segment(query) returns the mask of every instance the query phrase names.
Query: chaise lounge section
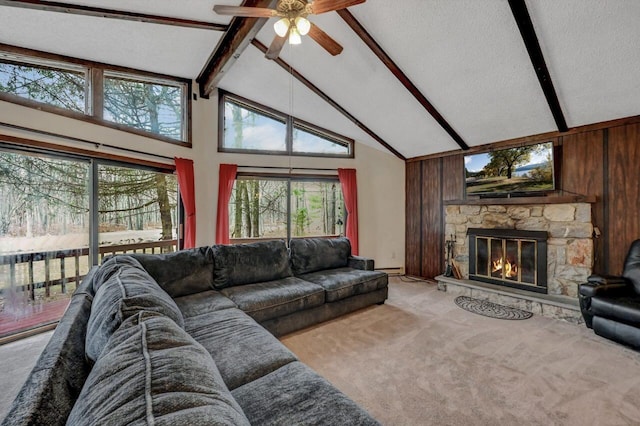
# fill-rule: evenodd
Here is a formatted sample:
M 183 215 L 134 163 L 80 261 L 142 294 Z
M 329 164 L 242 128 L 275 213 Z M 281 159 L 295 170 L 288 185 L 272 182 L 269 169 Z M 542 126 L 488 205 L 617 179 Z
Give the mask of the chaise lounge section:
M 262 425 L 311 424 L 373 425 L 378 423 L 368 413 L 304 364 L 275 337 L 375 303 L 383 303 L 387 296 L 387 275 L 373 270 L 373 260 L 350 256 L 348 239 L 293 239 L 288 250 L 283 240 L 240 245 L 205 247 L 159 255 L 118 255 L 106 260 L 87 275 L 74 295 L 70 305 L 3 423 L 7 425 L 55 424 L 258 424 Z

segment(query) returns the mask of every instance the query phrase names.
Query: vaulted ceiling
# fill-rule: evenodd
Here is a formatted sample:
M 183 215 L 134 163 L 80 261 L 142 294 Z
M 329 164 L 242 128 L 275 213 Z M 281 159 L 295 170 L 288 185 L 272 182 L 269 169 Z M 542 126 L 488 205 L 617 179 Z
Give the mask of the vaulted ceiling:
M 223 73 L 215 76 L 215 85 L 377 148 L 409 158 L 489 143 L 640 114 L 640 24 L 640 0 L 369 0 L 342 13 L 331 12 L 309 18 L 344 47 L 342 54 L 333 57 L 306 36 L 300 46 L 285 45 L 278 62 L 267 60 L 259 47 L 271 44 L 274 18 L 258 21 L 247 39 L 230 56 Z M 125 0 L 0 1 L 0 43 L 192 79 L 209 76 L 206 65 L 223 54 L 225 39 L 238 34 L 221 32 L 232 23 L 232 18 L 215 14 L 212 9 L 215 4 L 240 5 L 241 0 Z M 377 55 L 352 28 L 358 25 L 378 49 Z M 304 85 L 287 71 L 289 65 L 310 84 Z M 117 11 L 111 15 L 95 8 Z M 239 28 L 242 22 L 237 20 L 232 28 Z

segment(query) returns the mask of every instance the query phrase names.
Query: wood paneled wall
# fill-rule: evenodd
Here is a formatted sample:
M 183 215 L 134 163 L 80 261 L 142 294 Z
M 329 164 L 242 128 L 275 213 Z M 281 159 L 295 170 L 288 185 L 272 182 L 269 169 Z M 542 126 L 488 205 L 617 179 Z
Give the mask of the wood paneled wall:
M 520 143 L 550 141 L 561 147 L 561 153 L 556 160 L 562 164 L 556 187 L 570 194 L 595 196 L 597 201 L 592 206 L 593 224 L 601 231 L 601 237 L 594 240 L 595 247 L 594 272 L 605 274 L 620 274 L 627 251 L 631 242 L 640 238 L 640 124 L 621 121 L 598 129 L 588 126 L 583 132 L 575 131 L 568 134 L 547 137 L 543 135 L 523 138 Z M 406 274 L 431 279 L 444 271 L 444 201 L 464 198 L 464 182 L 463 178 L 464 154 L 455 154 L 439 157 L 407 162 L 406 177 Z M 516 146 L 518 140 L 508 141 Z

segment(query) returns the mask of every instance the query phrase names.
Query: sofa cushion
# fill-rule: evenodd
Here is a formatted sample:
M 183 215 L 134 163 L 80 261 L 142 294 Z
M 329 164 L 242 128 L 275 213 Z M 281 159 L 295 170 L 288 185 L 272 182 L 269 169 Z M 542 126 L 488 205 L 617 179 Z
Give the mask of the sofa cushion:
M 234 308 L 221 310 L 206 314 L 185 319 L 185 330 L 208 350 L 213 358 L 228 388 L 233 389 L 267 374 L 297 359 L 289 350 L 272 335 L 241 310 Z
M 154 313 L 141 312 L 126 320 L 113 335 L 103 353 L 94 366 L 70 415 L 67 424 L 76 425 L 131 424 L 168 425 L 187 424 L 248 425 L 248 421 L 225 385 L 213 361 L 207 351 L 171 320 Z
M 291 313 L 321 305 L 325 302 L 324 290 L 321 286 L 293 277 L 289 277 L 279 280 L 228 288 L 221 290 L 223 294 L 233 301 L 239 308 L 259 322 Z
M 237 307 L 233 301 L 219 292 L 214 290 L 211 290 L 177 298 L 173 299 L 181 311 L 184 318 L 200 315 L 222 309 L 235 308 Z
M 133 258 L 138 260 L 141 264 L 158 283 L 171 297 L 179 297 L 213 289 L 213 255 L 211 247 L 201 247 L 199 248 L 187 249 L 165 254 L 129 254 Z
M 300 278 L 322 286 L 326 292 L 326 302 L 332 302 L 357 295 L 371 292 L 388 286 L 388 276 L 385 272 L 360 270 L 347 267 L 327 270 L 301 275 Z
M 288 277 L 292 275 L 289 263 L 288 252 L 284 241 L 278 240 L 247 244 L 227 245 L 213 245 L 214 263 L 214 285 L 216 289 L 220 289 L 233 286 L 270 281 Z
M 637 240 L 632 243 L 625 259 L 624 267 L 623 272 L 623 277 L 631 282 L 636 293 L 640 295 L 640 240 Z
M 346 238 L 335 238 L 331 239 L 315 238 L 303 238 L 301 239 L 291 239 L 290 244 L 291 264 L 293 273 L 297 276 L 303 274 L 328 269 L 344 267 L 348 266 L 348 259 L 351 253 L 350 241 Z
M 640 297 L 635 295 L 631 296 L 612 297 L 598 296 L 591 298 L 591 311 L 595 316 L 599 316 L 640 327 Z
M 324 379 L 300 362 L 292 362 L 265 376 L 232 391 L 232 394 L 240 405 L 251 424 L 268 425 L 324 425 L 328 426 L 339 425 L 380 425 L 367 412 Z
M 124 320 L 142 310 L 157 312 L 170 318 L 182 327 L 184 322 L 181 312 L 171 297 L 162 289 L 136 260 L 127 256 L 115 256 L 108 260 L 99 268 L 94 277 L 94 287 L 96 291 L 87 325 L 87 332 L 85 344 L 85 352 L 88 359 L 95 361 L 107 343 L 110 337 Z M 106 281 L 98 281 L 106 278 Z

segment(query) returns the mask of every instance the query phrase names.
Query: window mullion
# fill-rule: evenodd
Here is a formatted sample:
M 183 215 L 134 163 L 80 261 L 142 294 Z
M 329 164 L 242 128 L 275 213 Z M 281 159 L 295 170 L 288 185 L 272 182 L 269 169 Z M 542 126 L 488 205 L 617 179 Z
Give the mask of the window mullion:
M 90 81 L 90 87 L 91 95 L 90 93 L 91 105 L 91 115 L 97 118 L 103 119 L 104 115 L 104 89 L 103 78 L 104 74 L 102 69 L 96 68 L 91 68 L 90 71 L 91 76 Z
M 292 202 L 291 195 L 291 179 L 287 179 L 287 246 L 291 240 L 291 200 Z

